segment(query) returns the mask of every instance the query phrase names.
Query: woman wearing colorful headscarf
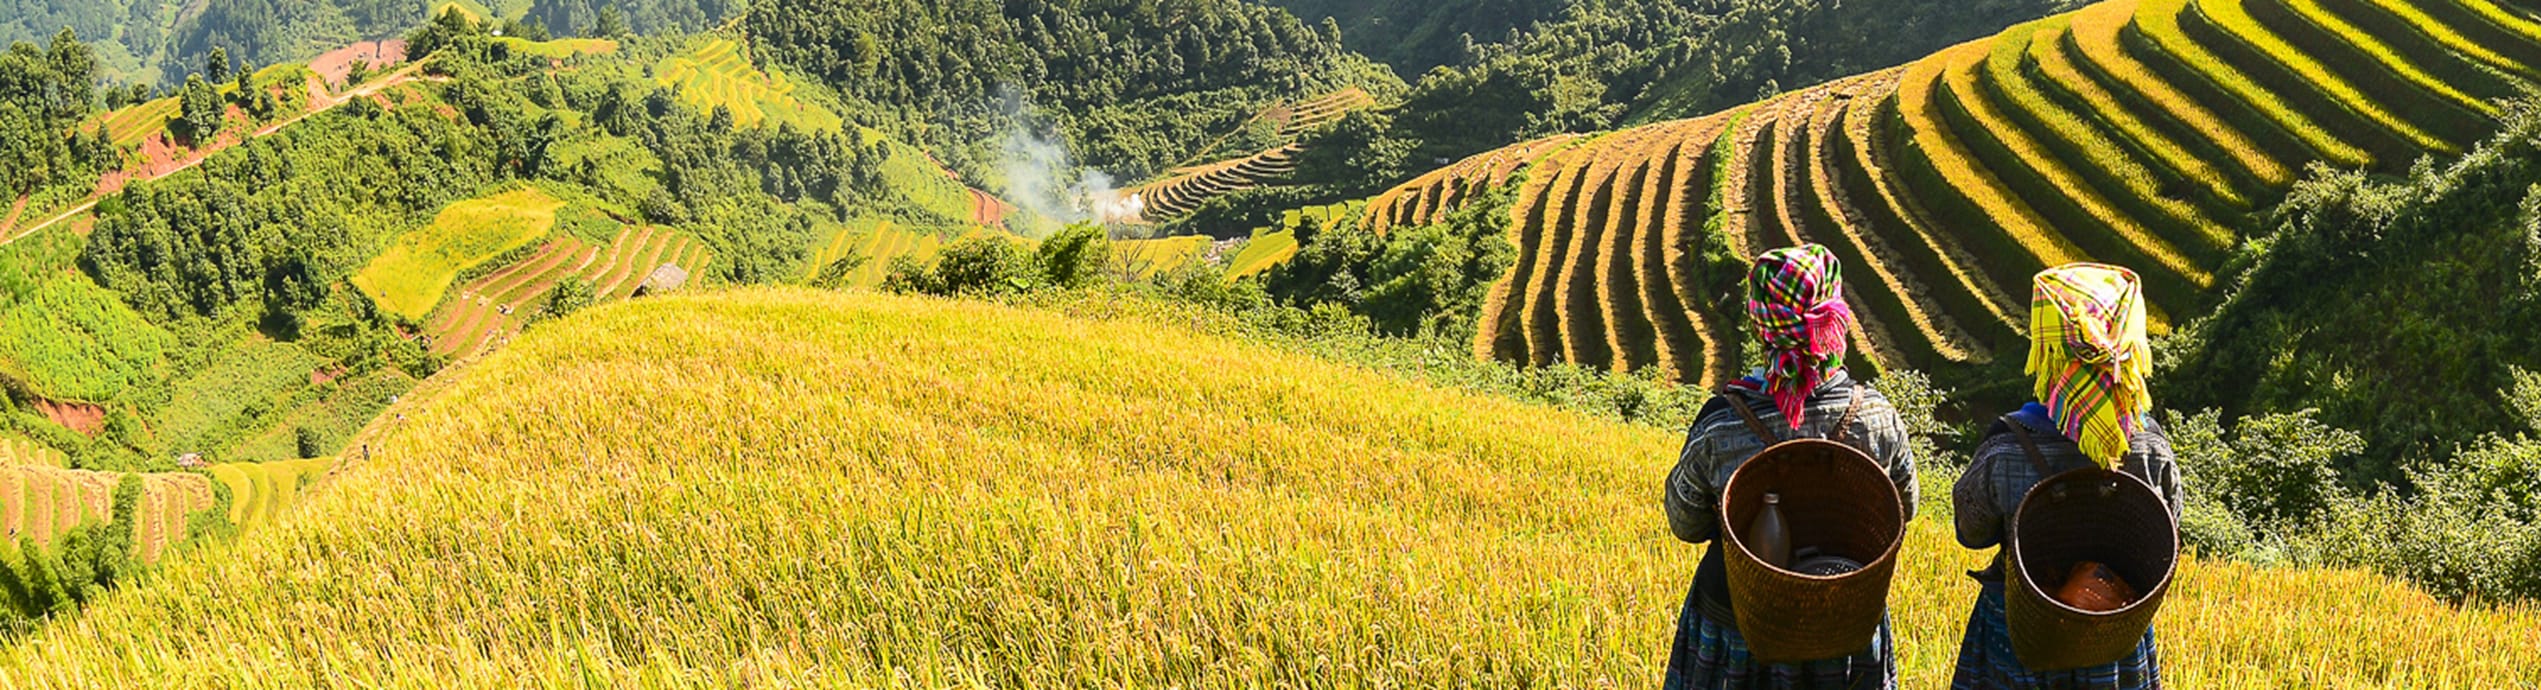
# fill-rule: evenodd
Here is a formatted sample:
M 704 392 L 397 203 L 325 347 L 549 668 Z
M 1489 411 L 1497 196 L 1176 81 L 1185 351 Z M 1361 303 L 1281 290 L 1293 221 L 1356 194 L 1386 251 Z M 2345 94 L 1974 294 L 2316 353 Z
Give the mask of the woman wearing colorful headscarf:
M 2129 269 L 2097 264 L 2071 264 L 2039 273 L 2034 282 L 2028 374 L 2034 377 L 2037 400 L 1999 420 L 1978 447 L 1972 463 L 1953 489 L 1957 539 L 1969 549 L 1993 548 L 2005 542 L 2011 517 L 2030 488 L 2052 474 L 2096 466 L 2136 476 L 2161 493 L 2175 522 L 2183 504 L 2179 476 L 2167 436 L 2149 414 L 2151 403 L 2146 381 L 2152 365 L 2140 279 Z M 1980 582 L 1980 593 L 1969 620 L 1953 684 L 1956 690 L 2007 688 L 2159 688 L 2159 666 L 2153 633 L 2149 628 L 2133 653 L 2111 665 L 2046 673 L 2030 671 L 2015 657 L 2006 623 L 2005 556 L 1998 552 L 1990 567 L 1970 575 Z
M 1685 445 L 1665 484 L 1664 506 L 1674 535 L 1685 542 L 1709 545 L 1681 611 L 1664 685 L 1668 690 L 1762 688 L 1890 688 L 1895 686 L 1893 645 L 1888 625 L 1882 624 L 1869 647 L 1849 656 L 1794 664 L 1763 664 L 1752 659 L 1736 624 L 1729 597 L 1717 508 L 1723 489 L 1739 466 L 1772 444 L 1798 438 L 1833 438 L 1859 449 L 1886 468 L 1904 500 L 1905 518 L 1911 521 L 1918 491 L 1908 438 L 1895 408 L 1878 392 L 1851 379 L 1843 365 L 1854 315 L 1844 299 L 1840 263 L 1824 246 L 1806 245 L 1770 251 L 1755 261 L 1747 279 L 1747 311 L 1768 363 L 1765 367 L 1729 385 L 1707 403 L 1689 429 Z

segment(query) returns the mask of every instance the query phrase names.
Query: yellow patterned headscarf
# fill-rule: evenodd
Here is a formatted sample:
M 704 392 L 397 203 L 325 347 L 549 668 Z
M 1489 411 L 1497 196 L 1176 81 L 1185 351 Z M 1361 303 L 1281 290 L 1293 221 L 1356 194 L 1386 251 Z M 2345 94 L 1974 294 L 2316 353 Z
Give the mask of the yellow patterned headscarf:
M 2152 364 L 2140 278 L 2131 270 L 2110 265 L 2078 263 L 2053 268 L 2039 274 L 2034 281 L 2030 355 L 2026 370 L 2036 380 L 2036 394 L 2066 438 L 2074 440 L 2086 455 L 2106 468 L 2115 466 L 2151 404 L 2146 380 Z

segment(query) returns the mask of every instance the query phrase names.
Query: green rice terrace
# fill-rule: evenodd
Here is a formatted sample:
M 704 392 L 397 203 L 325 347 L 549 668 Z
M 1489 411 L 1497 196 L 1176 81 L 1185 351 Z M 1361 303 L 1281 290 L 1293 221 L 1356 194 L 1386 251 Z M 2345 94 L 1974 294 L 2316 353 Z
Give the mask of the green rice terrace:
M 1860 317 L 1855 360 L 1880 371 L 1981 363 L 2020 355 L 2028 275 L 2044 267 L 2082 259 L 2121 263 L 2144 273 L 2160 330 L 2207 307 L 2219 268 L 2240 242 L 2243 219 L 2280 199 L 2301 167 L 2316 163 L 2397 173 L 2424 155 L 2454 155 L 2495 129 L 2496 104 L 2532 84 L 2541 28 L 2524 9 L 2484 0 L 2114 0 L 2008 29 L 1902 67 L 1834 81 L 1712 116 L 1518 144 L 1438 169 L 1373 199 L 1372 229 L 1432 223 L 1481 190 L 1524 179 L 1506 235 L 1521 248 L 1519 262 L 1493 290 L 1473 346 L 1482 357 L 1540 365 L 1559 362 L 1699 382 L 1718 381 L 1740 369 L 1740 316 L 1720 298 L 1739 277 L 1715 261 L 1805 241 L 1831 246 L 1846 264 Z

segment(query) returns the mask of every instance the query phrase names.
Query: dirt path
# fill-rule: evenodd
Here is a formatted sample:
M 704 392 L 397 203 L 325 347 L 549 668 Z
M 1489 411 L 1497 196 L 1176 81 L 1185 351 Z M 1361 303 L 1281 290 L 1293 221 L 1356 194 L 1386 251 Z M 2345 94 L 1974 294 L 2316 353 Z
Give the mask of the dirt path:
M 255 132 L 252 138 L 259 138 L 276 133 L 289 126 L 358 98 L 368 97 L 385 89 L 415 81 L 421 63 L 414 63 L 393 73 L 343 93 L 312 101 L 311 107 L 299 114 L 265 127 Z M 0 237 L 0 247 L 9 244 L 92 209 L 102 196 L 92 196 L 40 222 L 21 230 L 11 231 L 4 237 Z M 195 167 L 214 154 L 243 142 L 233 141 L 228 144 L 211 147 L 195 152 L 176 165 L 150 171 L 155 174 L 135 176 L 124 181 L 124 185 L 160 179 Z

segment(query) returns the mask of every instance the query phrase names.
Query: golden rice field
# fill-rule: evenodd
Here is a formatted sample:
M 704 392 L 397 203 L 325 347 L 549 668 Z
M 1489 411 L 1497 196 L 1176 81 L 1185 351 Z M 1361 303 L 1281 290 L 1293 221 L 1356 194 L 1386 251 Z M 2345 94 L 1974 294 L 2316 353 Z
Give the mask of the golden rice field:
M 1211 237 L 1194 235 L 1151 239 L 1112 240 L 1107 271 L 1116 278 L 1129 281 L 1142 280 L 1207 263 L 1214 243 Z
M 114 493 L 127 474 L 31 465 L 0 464 L 0 527 L 13 540 L 22 539 L 50 547 L 81 524 L 107 523 L 119 519 L 114 510 Z M 172 547 L 186 540 L 190 515 L 215 506 L 210 481 L 198 473 L 172 472 L 141 474 L 141 500 L 133 509 L 133 555 L 145 562 L 156 562 Z M 14 554 L 18 551 L 0 546 L 0 551 Z
M 620 47 L 615 40 L 592 38 L 560 38 L 543 41 L 538 41 L 506 36 L 495 40 L 517 53 L 559 59 L 583 55 L 601 55 L 615 52 Z
M 1519 258 L 1489 294 L 1473 348 L 1479 356 L 1535 365 L 1568 364 L 1716 384 L 1738 366 L 1699 366 L 1679 353 L 1705 352 L 1718 365 L 1737 329 L 1702 327 L 1723 319 L 1725 278 L 1703 273 L 1684 257 L 1741 256 L 1801 242 L 1826 244 L 1846 261 L 1859 321 L 1857 364 L 1942 370 L 2024 347 L 2026 285 L 2036 270 L 2073 261 L 2118 262 L 2145 275 L 2156 333 L 2209 309 L 2218 275 L 2255 223 L 2251 212 L 2281 200 L 2302 167 L 2317 163 L 2397 174 L 2427 155 L 2441 162 L 2494 130 L 2498 99 L 2532 85 L 2541 56 L 2541 8 L 2489 0 L 2110 0 L 1957 45 L 1900 68 L 1791 91 L 1725 113 L 1567 139 L 1512 144 L 1429 172 L 1371 198 L 1370 228 L 1426 223 L 1462 207 L 1483 191 L 1524 179 L 1507 224 Z M 1686 176 L 1656 157 L 1714 150 L 1712 169 Z M 1737 113 L 1734 127 L 1688 127 Z M 1619 250 L 1655 238 L 1662 247 Z
M 210 466 L 207 471 L 210 477 L 228 488 L 232 497 L 227 520 L 243 529 L 273 522 L 301 499 L 303 489 L 321 478 L 336 465 L 334 457 L 254 463 L 223 463 Z
M 865 258 L 864 263 L 848 273 L 847 284 L 859 287 L 877 287 L 888 277 L 893 259 L 904 257 L 920 262 L 930 262 L 945 246 L 972 237 L 1000 234 L 984 228 L 972 227 L 949 235 L 931 229 L 902 227 L 887 220 L 860 217 L 835 230 L 829 239 L 815 250 L 803 276 L 807 281 L 835 262 L 851 255 Z
M 791 289 L 762 289 L 606 305 L 540 331 L 397 408 L 408 420 L 374 442 L 377 452 L 233 543 L 179 552 L 155 575 L 0 652 L 0 684 L 26 688 L 130 686 L 572 686 L 751 685 L 941 687 L 1651 687 L 1700 549 L 1673 541 L 1651 494 L 1679 446 L 1675 434 L 1433 387 L 1387 374 L 1130 317 L 1099 321 L 981 303 Z M 2188 562 L 2161 620 L 2164 672 L 2176 687 L 2472 687 L 2541 682 L 2541 611 L 2455 609 L 2378 576 Z M 1974 586 L 1959 573 L 1985 557 L 1952 546 L 1940 515 L 1914 524 L 1892 602 L 1905 687 L 1944 683 Z
M 666 87 L 677 87 L 683 100 L 702 111 L 721 106 L 730 111 L 736 124 L 782 123 L 806 130 L 839 130 L 842 118 L 823 107 L 794 97 L 796 86 L 781 75 L 758 71 L 741 52 L 741 45 L 730 39 L 717 37 L 698 42 L 693 49 L 664 59 L 652 68 L 655 82 Z
M 444 208 L 428 226 L 405 233 L 349 280 L 390 312 L 421 320 L 438 304 L 458 274 L 545 236 L 565 203 L 531 186 L 490 196 L 454 203 Z

